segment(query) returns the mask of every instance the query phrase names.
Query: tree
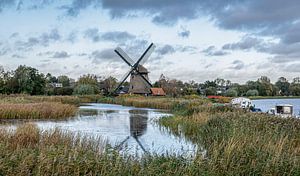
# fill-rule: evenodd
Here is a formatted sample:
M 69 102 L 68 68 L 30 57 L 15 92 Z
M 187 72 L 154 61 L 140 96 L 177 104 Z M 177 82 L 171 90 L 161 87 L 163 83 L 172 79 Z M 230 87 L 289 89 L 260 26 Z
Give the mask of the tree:
M 286 78 L 282 77 L 281 76 L 275 84 L 276 86 L 279 90 L 280 95 L 285 95 L 285 96 L 289 95 L 289 90 L 290 84 Z
M 90 74 L 86 74 L 88 75 L 84 75 L 80 77 L 77 83 L 77 85 L 88 85 L 92 86 L 95 92 L 95 93 L 99 93 L 99 89 L 98 78 L 96 75 Z
M 117 85 L 117 79 L 111 76 L 105 79 L 100 82 L 101 86 L 102 91 L 103 89 L 104 94 L 107 94 L 113 91 L 113 90 Z
M 46 81 L 43 74 L 39 74 L 37 69 L 34 68 L 21 65 L 14 71 L 14 73 L 13 77 L 11 81 L 11 85 L 12 93 L 24 93 L 34 95 L 44 94 L 45 91 Z
M 295 77 L 297 78 L 294 78 L 292 83 L 291 84 L 289 89 L 292 95 L 296 96 L 300 96 L 300 79 L 299 77 Z
M 70 81 L 69 77 L 65 75 L 62 75 L 57 77 L 58 83 L 61 83 L 63 87 L 69 87 L 70 85 Z

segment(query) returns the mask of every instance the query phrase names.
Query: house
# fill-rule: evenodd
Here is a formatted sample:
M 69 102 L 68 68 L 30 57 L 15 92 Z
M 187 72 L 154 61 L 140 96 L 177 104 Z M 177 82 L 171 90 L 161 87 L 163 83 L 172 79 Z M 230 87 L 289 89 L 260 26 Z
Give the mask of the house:
M 166 96 L 166 94 L 162 88 L 152 88 L 150 89 L 151 91 L 151 95 L 156 96 Z
M 50 83 L 50 85 L 54 88 L 62 88 L 63 87 L 62 83 Z

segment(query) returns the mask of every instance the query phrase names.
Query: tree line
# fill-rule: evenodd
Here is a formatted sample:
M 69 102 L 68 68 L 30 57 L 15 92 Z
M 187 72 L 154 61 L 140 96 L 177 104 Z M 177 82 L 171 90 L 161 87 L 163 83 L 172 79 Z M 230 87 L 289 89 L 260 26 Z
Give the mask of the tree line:
M 108 94 L 113 91 L 118 83 L 117 79 L 111 76 L 106 78 L 92 74 L 81 75 L 76 81 L 70 78 L 66 75 L 54 76 L 49 73 L 45 74 L 41 73 L 36 69 L 25 65 L 20 65 L 16 70 L 6 71 L 0 66 L 0 94 L 19 94 L 42 95 L 71 95 L 100 94 Z M 152 85 L 155 87 L 161 87 L 170 96 L 180 96 L 197 94 L 200 95 L 219 95 L 235 97 L 236 96 L 300 96 L 300 77 L 296 77 L 290 83 L 286 78 L 281 77 L 273 84 L 268 77 L 262 76 L 255 81 L 248 81 L 244 84 L 233 83 L 229 80 L 218 78 L 212 81 L 208 80 L 202 83 L 197 83 L 194 81 L 184 82 L 179 80 L 167 78 L 162 74 L 159 79 Z M 124 87 L 129 86 L 129 82 L 125 82 Z

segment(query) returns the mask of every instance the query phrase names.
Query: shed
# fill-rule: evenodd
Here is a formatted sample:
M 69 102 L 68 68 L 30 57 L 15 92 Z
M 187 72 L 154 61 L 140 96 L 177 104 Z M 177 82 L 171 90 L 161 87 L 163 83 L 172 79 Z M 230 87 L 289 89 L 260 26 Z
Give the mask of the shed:
M 151 94 L 154 96 L 166 96 L 166 94 L 162 88 L 151 88 Z

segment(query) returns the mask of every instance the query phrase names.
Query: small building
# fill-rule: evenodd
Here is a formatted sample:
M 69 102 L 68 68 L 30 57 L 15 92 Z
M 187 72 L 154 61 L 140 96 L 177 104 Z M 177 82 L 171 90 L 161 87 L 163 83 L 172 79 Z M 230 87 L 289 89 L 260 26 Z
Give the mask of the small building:
M 151 90 L 151 95 L 156 96 L 166 96 L 166 95 L 165 91 L 161 88 L 153 88 L 149 89 Z
M 50 85 L 54 88 L 62 88 L 63 87 L 62 83 L 50 83 Z

